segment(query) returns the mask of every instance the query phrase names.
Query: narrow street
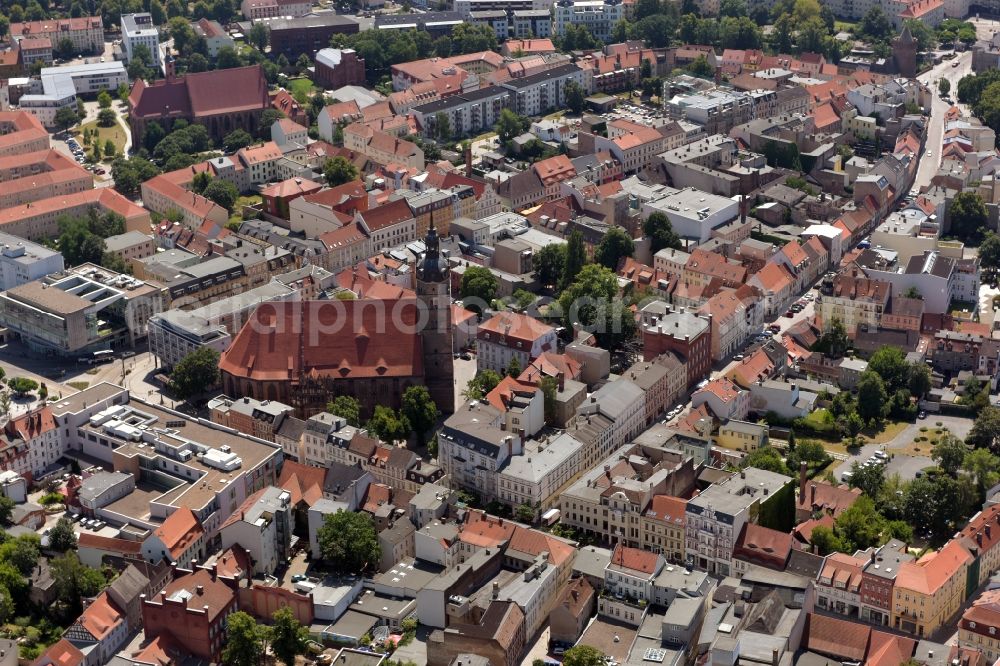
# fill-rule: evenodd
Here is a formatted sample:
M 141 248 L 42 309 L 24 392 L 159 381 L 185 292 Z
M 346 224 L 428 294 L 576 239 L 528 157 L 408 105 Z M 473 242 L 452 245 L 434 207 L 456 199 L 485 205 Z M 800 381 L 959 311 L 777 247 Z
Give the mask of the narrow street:
M 924 153 L 920 159 L 913 187 L 919 189 L 930 184 L 941 163 L 941 151 L 944 128 L 943 117 L 951 105 L 942 100 L 938 92 L 938 81 L 943 78 L 951 82 L 950 98 L 957 100 L 957 85 L 959 80 L 971 72 L 972 55 L 971 50 L 958 55 L 955 59 L 943 61 L 917 78 L 931 89 L 932 99 L 931 120 L 929 124 Z

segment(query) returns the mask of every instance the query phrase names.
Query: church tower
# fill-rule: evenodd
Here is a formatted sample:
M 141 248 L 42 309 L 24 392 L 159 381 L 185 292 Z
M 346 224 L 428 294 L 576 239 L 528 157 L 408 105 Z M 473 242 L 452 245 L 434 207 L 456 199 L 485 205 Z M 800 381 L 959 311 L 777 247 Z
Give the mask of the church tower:
M 439 237 L 432 221 L 425 239 L 426 251 L 418 265 L 416 276 L 416 294 L 426 312 L 426 324 L 422 332 L 422 342 L 425 382 L 431 397 L 442 413 L 449 414 L 454 411 L 455 392 L 453 362 L 453 341 L 449 270 L 447 262 L 440 254 Z
M 898 37 L 892 41 L 893 51 L 893 59 L 896 72 L 902 77 L 911 79 L 916 77 L 917 71 L 917 42 L 913 37 L 909 27 L 904 25 L 903 29 Z

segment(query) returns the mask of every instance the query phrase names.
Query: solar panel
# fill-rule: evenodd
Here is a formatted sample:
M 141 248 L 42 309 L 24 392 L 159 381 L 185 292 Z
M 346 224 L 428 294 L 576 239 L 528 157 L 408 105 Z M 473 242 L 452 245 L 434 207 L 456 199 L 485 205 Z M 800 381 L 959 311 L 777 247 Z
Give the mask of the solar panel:
M 644 653 L 643 660 L 651 662 L 661 663 L 664 661 L 666 654 L 666 650 L 658 648 L 647 648 Z

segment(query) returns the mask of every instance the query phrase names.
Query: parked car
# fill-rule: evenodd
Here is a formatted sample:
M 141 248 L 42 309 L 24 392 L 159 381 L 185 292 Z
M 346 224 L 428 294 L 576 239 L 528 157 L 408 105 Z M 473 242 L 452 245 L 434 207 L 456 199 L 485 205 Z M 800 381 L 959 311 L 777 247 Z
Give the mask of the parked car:
M 926 419 L 927 415 L 925 411 L 922 410 L 918 412 L 917 418 L 920 419 Z
M 794 315 L 793 311 L 789 310 L 784 313 L 785 318 L 786 317 L 788 318 L 792 318 L 795 316 Z
M 733 357 L 735 361 L 741 361 L 746 357 L 742 354 L 738 354 Z
M 97 175 L 105 175 L 107 171 L 103 168 L 96 168 L 93 172 Z

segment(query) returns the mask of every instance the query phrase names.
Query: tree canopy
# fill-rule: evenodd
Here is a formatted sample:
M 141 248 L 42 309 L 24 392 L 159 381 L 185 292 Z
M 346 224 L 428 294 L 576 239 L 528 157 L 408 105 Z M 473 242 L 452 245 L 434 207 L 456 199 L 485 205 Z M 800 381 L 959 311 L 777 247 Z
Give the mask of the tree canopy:
M 177 363 L 170 375 L 170 384 L 173 391 L 182 399 L 187 399 L 200 394 L 216 385 L 219 380 L 219 352 L 206 346 L 191 352 Z
M 323 524 L 317 529 L 317 538 L 323 558 L 337 571 L 345 573 L 360 573 L 378 568 L 381 551 L 372 517 L 368 513 L 345 511 L 324 515 Z

